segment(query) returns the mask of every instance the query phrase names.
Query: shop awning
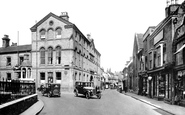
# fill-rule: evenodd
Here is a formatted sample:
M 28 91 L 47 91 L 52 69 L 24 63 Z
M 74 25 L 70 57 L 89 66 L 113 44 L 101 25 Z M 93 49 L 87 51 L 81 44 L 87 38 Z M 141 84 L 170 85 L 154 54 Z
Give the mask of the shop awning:
M 177 54 L 178 53 L 185 48 L 185 43 L 182 47 L 181 45 L 181 49 L 180 47 L 174 54 Z

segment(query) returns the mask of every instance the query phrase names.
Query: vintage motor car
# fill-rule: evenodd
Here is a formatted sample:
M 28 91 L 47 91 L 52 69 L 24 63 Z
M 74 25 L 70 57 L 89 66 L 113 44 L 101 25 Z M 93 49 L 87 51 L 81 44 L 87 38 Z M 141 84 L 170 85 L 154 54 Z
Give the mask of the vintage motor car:
M 60 93 L 60 84 L 54 83 L 50 83 L 46 84 L 46 85 L 42 90 L 41 92 L 43 96 L 44 95 L 45 95 L 49 97 L 54 96 L 59 96 L 59 98 L 61 94 Z
M 101 92 L 99 88 L 94 86 L 94 83 L 92 82 L 75 82 L 75 89 L 74 90 L 75 96 L 79 96 L 77 95 L 82 94 L 88 99 L 91 97 L 95 95 L 99 100 L 101 97 Z

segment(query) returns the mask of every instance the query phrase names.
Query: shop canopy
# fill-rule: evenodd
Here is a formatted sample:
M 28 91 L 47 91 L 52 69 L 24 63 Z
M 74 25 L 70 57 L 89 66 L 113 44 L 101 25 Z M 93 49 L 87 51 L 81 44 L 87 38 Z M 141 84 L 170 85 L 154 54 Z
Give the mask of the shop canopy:
M 174 54 L 177 54 L 178 53 L 185 48 L 185 44 L 179 48 Z

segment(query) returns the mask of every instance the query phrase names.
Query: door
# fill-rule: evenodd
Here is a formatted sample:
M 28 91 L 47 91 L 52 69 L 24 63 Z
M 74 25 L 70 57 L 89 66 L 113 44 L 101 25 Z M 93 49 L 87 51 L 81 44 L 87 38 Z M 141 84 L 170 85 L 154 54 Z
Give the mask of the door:
M 53 83 L 53 73 L 52 72 L 48 72 L 48 83 Z

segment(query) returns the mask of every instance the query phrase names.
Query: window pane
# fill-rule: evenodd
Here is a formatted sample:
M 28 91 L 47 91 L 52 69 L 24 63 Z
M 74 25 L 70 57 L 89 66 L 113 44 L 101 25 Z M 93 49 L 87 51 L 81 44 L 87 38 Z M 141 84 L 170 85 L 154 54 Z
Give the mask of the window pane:
M 52 64 L 53 56 L 53 50 L 54 49 L 50 48 L 48 50 L 48 64 Z
M 40 56 L 41 64 L 45 64 L 45 49 L 43 47 L 40 52 Z
M 11 57 L 7 57 L 7 66 L 10 66 L 11 64 Z
M 56 62 L 57 64 L 61 64 L 61 49 L 62 48 L 58 47 L 56 49 Z
M 43 29 L 40 31 L 40 36 L 41 40 L 43 38 L 45 38 L 46 31 Z
M 40 80 L 45 80 L 45 73 L 40 73 Z
M 61 80 L 61 72 L 56 72 L 56 80 Z
M 56 35 L 61 35 L 62 30 L 63 29 L 60 28 L 56 29 Z
M 54 36 L 53 30 L 51 29 L 49 29 L 48 32 L 48 38 L 53 38 Z
M 11 73 L 7 73 L 7 80 L 11 80 Z

